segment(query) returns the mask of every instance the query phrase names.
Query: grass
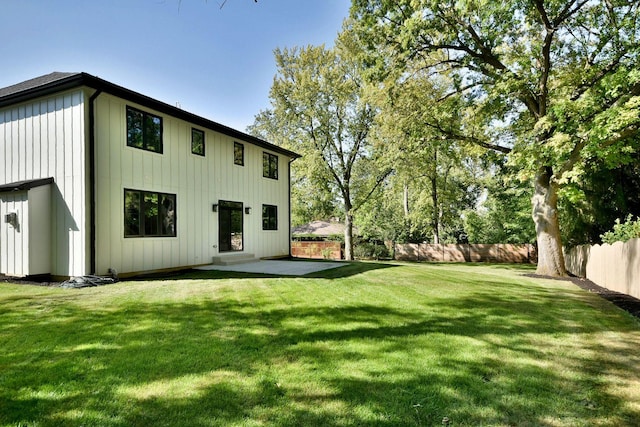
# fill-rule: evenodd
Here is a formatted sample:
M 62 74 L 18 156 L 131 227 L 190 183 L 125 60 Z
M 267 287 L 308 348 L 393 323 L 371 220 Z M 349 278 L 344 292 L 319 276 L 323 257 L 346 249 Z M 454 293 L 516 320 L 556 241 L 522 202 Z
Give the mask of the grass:
M 640 426 L 640 322 L 609 303 L 566 282 L 524 277 L 533 270 L 526 266 L 358 263 L 305 278 L 247 277 L 235 273 L 195 272 L 165 280 L 130 281 L 97 288 L 67 289 L 0 284 L 0 426 L 393 426 L 440 426 L 446 416 L 452 426 Z

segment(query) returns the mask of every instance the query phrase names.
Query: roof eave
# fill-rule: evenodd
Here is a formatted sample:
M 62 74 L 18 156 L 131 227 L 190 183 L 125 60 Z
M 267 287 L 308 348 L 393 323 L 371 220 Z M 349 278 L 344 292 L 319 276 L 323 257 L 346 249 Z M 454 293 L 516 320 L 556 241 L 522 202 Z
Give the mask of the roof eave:
M 171 116 L 175 117 L 206 128 L 253 144 L 289 157 L 293 159 L 302 157 L 297 153 L 275 145 L 256 137 L 194 114 L 131 90 L 86 73 L 82 72 L 36 87 L 28 89 L 0 98 L 0 108 L 74 88 L 84 86 L 99 90 Z

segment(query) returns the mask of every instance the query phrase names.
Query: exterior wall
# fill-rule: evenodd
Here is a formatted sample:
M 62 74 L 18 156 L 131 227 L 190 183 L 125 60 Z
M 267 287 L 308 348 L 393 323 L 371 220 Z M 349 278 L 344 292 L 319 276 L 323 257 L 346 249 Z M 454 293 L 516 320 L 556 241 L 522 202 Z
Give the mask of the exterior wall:
M 585 277 L 598 285 L 614 291 L 640 298 L 640 238 L 623 242 L 617 242 L 611 245 L 607 244 L 590 246 L 586 245 L 578 246 L 565 251 L 565 262 L 567 270 L 576 276 Z
M 26 180 L 53 177 L 55 182 L 51 187 L 51 204 L 48 209 L 52 232 L 50 245 L 51 261 L 51 273 L 55 275 L 68 276 L 85 274 L 88 269 L 86 221 L 86 172 L 85 95 L 82 90 L 78 89 L 14 106 L 0 109 L 0 184 L 4 184 Z
M 289 255 L 289 195 L 288 158 L 279 154 L 278 180 L 262 177 L 262 157 L 264 149 L 239 140 L 245 147 L 245 166 L 233 165 L 234 139 L 104 93 L 96 99 L 96 146 L 96 274 L 105 274 L 109 268 L 115 268 L 119 273 L 138 272 L 211 263 L 212 257 L 218 255 L 218 213 L 212 211 L 212 205 L 224 200 L 239 202 L 252 209 L 250 214 L 244 216 L 244 252 L 254 254 L 258 257 Z M 124 238 L 124 188 L 131 189 L 176 194 L 176 237 Z M 126 109 L 127 105 L 163 117 L 163 153 L 159 154 L 126 146 Z M 278 231 L 262 231 L 262 204 L 278 205 Z M 191 153 L 191 127 L 205 131 L 205 158 Z
M 29 246 L 29 230 L 26 224 L 28 224 L 29 210 L 27 191 L 18 191 L 20 192 L 0 193 L 0 273 L 11 276 L 27 276 L 29 267 L 27 255 Z M 16 223 L 12 224 L 5 223 L 5 215 L 11 213 L 15 213 L 17 217 Z
M 29 237 L 28 256 L 29 268 L 27 274 L 30 275 L 47 274 L 51 272 L 51 223 L 50 219 L 51 201 L 51 185 L 46 185 L 33 188 L 28 191 L 28 228 Z

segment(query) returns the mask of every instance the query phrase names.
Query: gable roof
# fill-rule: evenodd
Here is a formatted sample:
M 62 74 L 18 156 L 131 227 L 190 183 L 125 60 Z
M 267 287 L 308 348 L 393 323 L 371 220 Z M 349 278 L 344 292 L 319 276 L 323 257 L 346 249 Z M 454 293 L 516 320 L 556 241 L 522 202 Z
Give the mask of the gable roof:
M 17 84 L 0 89 L 0 108 L 77 87 L 84 86 L 119 97 L 157 111 L 189 122 L 194 124 L 250 143 L 295 159 L 302 156 L 294 152 L 275 145 L 256 137 L 194 114 L 160 101 L 86 73 L 53 72 L 49 74 L 31 79 Z

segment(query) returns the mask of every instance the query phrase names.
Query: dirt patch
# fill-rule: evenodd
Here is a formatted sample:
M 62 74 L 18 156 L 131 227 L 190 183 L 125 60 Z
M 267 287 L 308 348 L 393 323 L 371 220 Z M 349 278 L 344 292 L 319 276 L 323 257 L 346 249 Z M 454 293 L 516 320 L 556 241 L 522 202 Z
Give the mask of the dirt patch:
M 532 274 L 528 274 L 524 276 L 539 278 L 570 281 L 577 286 L 589 292 L 598 294 L 601 297 L 611 302 L 618 307 L 626 311 L 640 320 L 640 299 L 634 297 L 629 295 L 604 288 L 585 278 L 573 277 L 568 277 L 562 278 L 547 276 L 543 276 Z

